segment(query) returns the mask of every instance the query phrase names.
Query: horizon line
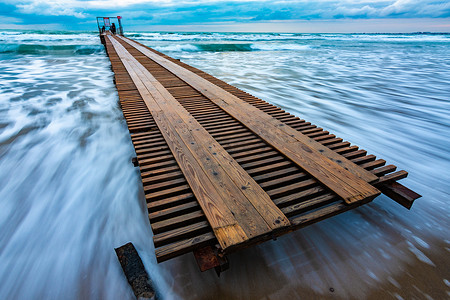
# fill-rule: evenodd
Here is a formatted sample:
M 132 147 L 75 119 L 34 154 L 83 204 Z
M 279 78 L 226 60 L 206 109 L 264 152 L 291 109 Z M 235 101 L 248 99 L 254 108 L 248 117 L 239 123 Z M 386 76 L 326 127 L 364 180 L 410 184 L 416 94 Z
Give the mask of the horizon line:
M 292 32 L 270 31 L 224 31 L 220 30 L 216 31 L 210 30 L 203 31 L 193 30 L 144 30 L 141 29 L 137 30 L 132 30 L 127 32 L 154 32 L 159 33 L 159 32 L 170 33 L 174 32 L 179 33 L 232 33 L 265 34 L 329 34 L 385 34 L 389 35 L 402 34 L 443 34 L 445 35 L 450 34 L 450 31 L 446 32 L 442 31 L 416 31 L 382 32 L 384 31 L 376 32 L 365 32 L 361 31 L 349 32 Z M 97 33 L 99 31 L 95 29 L 90 30 L 76 29 L 67 30 L 69 29 L 28 29 L 8 28 L 4 28 L 0 26 L 0 30 L 21 31 L 55 31 L 78 32 L 93 32 Z M 127 33 L 125 29 L 123 33 Z

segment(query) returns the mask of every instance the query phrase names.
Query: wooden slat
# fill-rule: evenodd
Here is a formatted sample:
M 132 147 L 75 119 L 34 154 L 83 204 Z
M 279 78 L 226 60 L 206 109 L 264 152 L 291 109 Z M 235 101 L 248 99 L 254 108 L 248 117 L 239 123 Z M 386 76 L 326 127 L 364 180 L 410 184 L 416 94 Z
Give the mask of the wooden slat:
M 184 215 L 178 216 L 172 218 L 157 222 L 153 222 L 151 225 L 154 234 L 159 234 L 162 232 L 170 230 L 177 228 L 180 228 L 205 219 L 205 216 L 202 211 L 196 211 Z
M 391 183 L 401 179 L 406 178 L 408 174 L 406 171 L 402 170 L 401 171 L 397 171 L 397 172 L 386 175 L 380 178 L 378 184 L 382 184 Z
M 154 236 L 153 239 L 155 247 L 159 247 L 173 242 L 177 240 L 188 238 L 200 232 L 201 234 L 210 227 L 206 221 L 201 222 L 192 224 L 188 226 L 176 229 L 159 234 Z
M 309 138 L 289 126 L 285 126 L 283 123 L 208 81 L 188 70 L 156 54 L 144 47 L 128 39 L 119 37 L 168 70 L 176 74 L 181 79 L 199 91 L 220 107 L 285 155 L 340 196 L 348 203 L 372 199 L 381 193 L 369 183 L 375 182 L 378 177 L 359 167 L 342 156 Z
M 291 219 L 291 221 L 294 226 L 303 227 L 317 222 L 335 215 L 339 214 L 348 210 L 356 207 L 356 205 L 346 205 L 342 203 L 336 203 L 316 211 L 311 212 L 307 214 L 296 217 Z
M 170 208 L 165 209 L 161 209 L 155 212 L 149 213 L 149 220 L 152 222 L 156 222 L 176 216 L 194 211 L 195 210 L 199 210 L 200 208 L 197 201 L 192 201 L 187 203 L 175 206 L 175 205 L 170 207 Z
M 195 237 L 187 239 L 161 247 L 155 250 L 157 260 L 159 263 L 182 254 L 187 253 L 195 249 L 205 245 L 213 244 L 215 240 L 214 234 L 210 233 L 206 233 Z
M 174 206 L 189 202 L 195 199 L 193 194 L 189 191 L 186 191 L 186 192 L 159 200 L 155 201 L 151 201 L 151 202 L 147 204 L 147 208 L 150 213 L 173 207 Z

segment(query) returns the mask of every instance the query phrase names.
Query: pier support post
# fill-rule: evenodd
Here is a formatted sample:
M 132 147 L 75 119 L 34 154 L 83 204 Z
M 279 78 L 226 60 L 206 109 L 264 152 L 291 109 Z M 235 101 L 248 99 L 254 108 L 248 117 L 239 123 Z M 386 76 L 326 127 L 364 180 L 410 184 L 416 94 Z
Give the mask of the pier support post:
M 135 167 L 139 167 L 139 163 L 137 157 L 133 157 L 132 160 L 133 166 Z
M 155 293 L 151 285 L 150 279 L 138 254 L 133 244 L 132 243 L 128 243 L 116 249 L 115 250 L 118 258 L 127 279 L 137 299 L 142 300 L 155 300 Z

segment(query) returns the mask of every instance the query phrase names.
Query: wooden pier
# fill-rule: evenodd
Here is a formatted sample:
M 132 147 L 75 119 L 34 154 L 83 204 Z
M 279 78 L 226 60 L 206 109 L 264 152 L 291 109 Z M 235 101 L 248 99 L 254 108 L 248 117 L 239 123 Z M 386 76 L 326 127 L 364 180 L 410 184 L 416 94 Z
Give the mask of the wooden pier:
M 221 265 L 226 254 L 276 237 L 367 203 L 383 193 L 409 209 L 414 200 L 421 196 L 396 182 L 407 176 L 407 172 L 401 171 L 361 149 L 312 124 L 201 71 L 125 37 L 107 33 L 101 36 L 111 62 L 122 108 L 135 149 L 142 179 L 158 263 L 193 251 L 203 270 Z

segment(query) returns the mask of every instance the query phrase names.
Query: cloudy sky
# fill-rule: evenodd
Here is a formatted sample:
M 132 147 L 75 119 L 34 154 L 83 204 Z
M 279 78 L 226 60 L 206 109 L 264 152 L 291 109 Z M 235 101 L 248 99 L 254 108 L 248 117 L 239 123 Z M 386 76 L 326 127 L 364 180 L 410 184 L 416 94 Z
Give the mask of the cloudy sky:
M 96 30 L 95 16 L 123 16 L 124 30 L 171 30 L 194 31 L 254 31 L 305 32 L 402 32 L 429 31 L 450 32 L 450 0 L 353 0 L 256 0 L 232 1 L 209 0 L 50 0 L 0 0 L 0 29 L 57 29 Z

